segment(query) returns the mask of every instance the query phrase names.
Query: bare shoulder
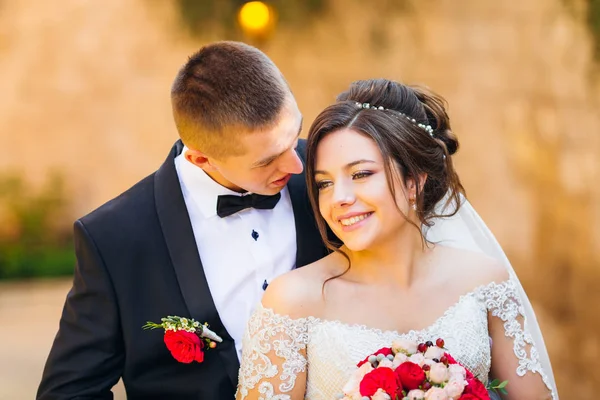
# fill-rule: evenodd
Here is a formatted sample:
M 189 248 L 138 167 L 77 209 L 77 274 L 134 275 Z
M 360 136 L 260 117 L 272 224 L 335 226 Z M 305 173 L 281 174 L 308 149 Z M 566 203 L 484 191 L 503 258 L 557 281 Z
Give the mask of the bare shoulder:
M 329 256 L 301 268 L 293 270 L 278 277 L 271 282 L 266 290 L 262 300 L 263 306 L 271 309 L 275 312 L 282 315 L 287 315 L 293 318 L 300 318 L 314 315 L 318 313 L 318 308 L 322 303 L 322 284 L 327 277 L 328 266 L 330 263 Z
M 509 279 L 508 271 L 500 261 L 482 253 L 466 250 L 447 247 L 440 247 L 436 249 L 444 267 L 449 276 L 459 277 L 464 283 L 466 287 L 474 288 L 479 286 L 488 284 L 493 282 L 500 283 Z

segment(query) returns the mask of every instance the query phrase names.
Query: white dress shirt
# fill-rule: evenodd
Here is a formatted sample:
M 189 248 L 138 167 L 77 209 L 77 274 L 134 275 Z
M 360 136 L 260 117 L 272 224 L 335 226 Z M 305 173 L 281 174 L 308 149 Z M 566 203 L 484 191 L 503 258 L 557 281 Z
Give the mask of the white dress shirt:
M 175 165 L 184 199 L 190 218 L 198 250 L 210 291 L 221 320 L 228 332 L 235 341 L 238 358 L 241 359 L 241 340 L 249 317 L 264 293 L 263 284 L 294 268 L 297 250 L 295 224 L 292 205 L 287 187 L 282 190 L 280 200 L 272 210 L 259 210 L 250 208 L 221 219 L 216 213 L 217 199 L 219 195 L 241 195 L 222 186 L 214 181 L 200 168 L 187 161 L 184 156 L 186 147 L 175 159 Z

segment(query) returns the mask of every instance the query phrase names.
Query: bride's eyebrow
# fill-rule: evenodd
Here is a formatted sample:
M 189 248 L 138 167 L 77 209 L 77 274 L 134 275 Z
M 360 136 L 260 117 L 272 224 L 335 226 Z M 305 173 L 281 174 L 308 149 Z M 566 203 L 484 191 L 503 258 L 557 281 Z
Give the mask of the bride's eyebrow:
M 349 163 L 344 166 L 344 169 L 347 170 L 357 165 L 365 163 L 370 163 L 374 164 L 377 162 L 372 160 L 366 159 L 361 159 Z M 315 170 L 314 173 L 315 175 L 320 174 L 327 174 L 327 171 L 323 170 Z

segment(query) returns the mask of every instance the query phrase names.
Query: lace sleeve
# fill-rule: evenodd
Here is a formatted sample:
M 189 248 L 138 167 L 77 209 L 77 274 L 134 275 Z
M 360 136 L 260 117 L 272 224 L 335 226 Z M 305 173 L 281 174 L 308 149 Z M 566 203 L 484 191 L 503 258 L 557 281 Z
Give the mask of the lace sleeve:
M 490 334 L 492 338 L 492 371 L 500 375 L 501 380 L 507 379 L 510 398 L 521 395 L 522 390 L 530 390 L 537 378 L 532 378 L 523 384 L 521 379 L 528 374 L 539 374 L 549 394 L 549 398 L 558 399 L 557 394 L 553 391 L 548 376 L 552 371 L 544 371 L 540 362 L 537 348 L 538 344 L 544 347 L 544 343 L 534 343 L 533 337 L 528 330 L 524 310 L 518 294 L 517 285 L 510 279 L 499 284 L 493 283 L 483 288 L 479 293 L 480 300 L 484 302 L 490 316 Z M 511 347 L 515 357 L 510 357 Z M 497 317 L 500 321 L 496 322 L 493 317 Z M 494 325 L 501 328 L 495 330 Z M 500 332 L 495 336 L 494 331 Z M 511 374 L 507 369 L 513 370 Z
M 236 399 L 283 400 L 304 399 L 306 380 L 306 347 L 308 340 L 306 319 L 293 319 L 288 316 L 279 315 L 259 304 L 256 310 L 250 319 L 242 343 L 243 351 Z

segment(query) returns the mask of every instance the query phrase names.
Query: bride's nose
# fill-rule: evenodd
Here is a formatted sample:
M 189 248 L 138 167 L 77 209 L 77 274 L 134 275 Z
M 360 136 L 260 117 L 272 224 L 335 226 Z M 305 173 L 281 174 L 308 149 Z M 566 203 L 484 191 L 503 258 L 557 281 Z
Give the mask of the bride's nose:
M 351 205 L 356 201 L 356 198 L 351 184 L 346 183 L 342 181 L 339 181 L 334 184 L 333 196 L 332 198 L 334 207 L 343 207 Z

